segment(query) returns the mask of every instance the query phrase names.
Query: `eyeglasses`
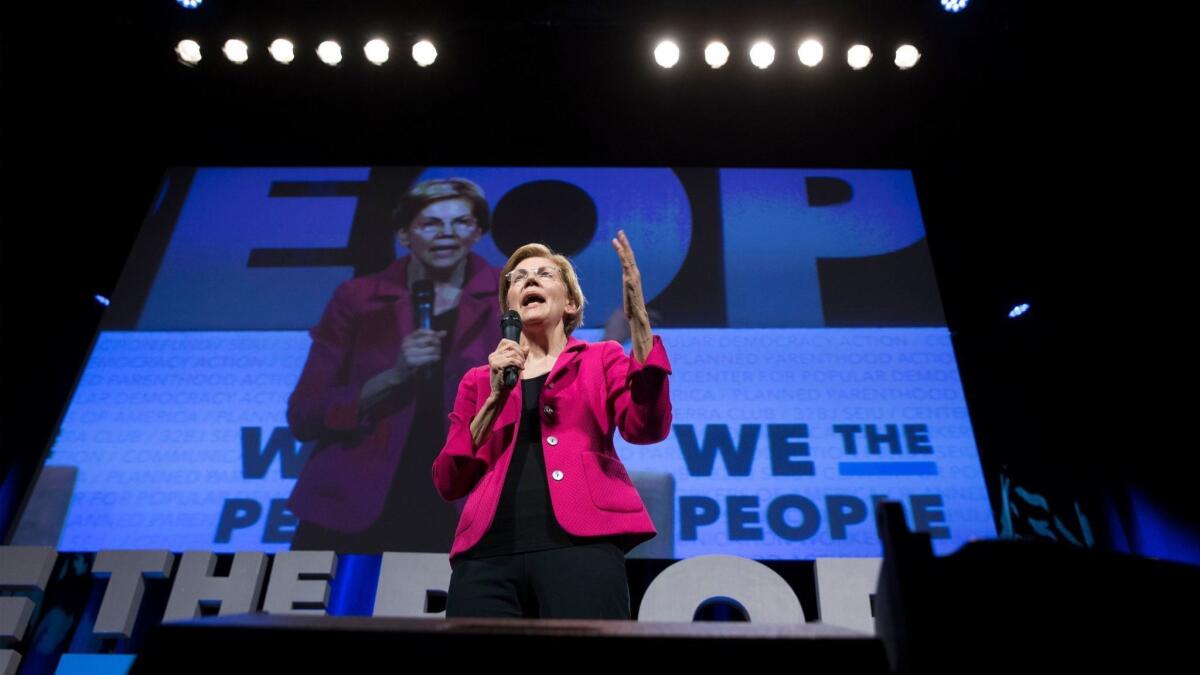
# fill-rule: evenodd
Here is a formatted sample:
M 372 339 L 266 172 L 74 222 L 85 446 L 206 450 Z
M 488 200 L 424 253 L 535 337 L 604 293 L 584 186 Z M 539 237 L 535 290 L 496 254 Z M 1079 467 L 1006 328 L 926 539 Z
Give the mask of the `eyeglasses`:
M 426 237 L 431 237 L 445 230 L 448 224 L 454 233 L 460 236 L 470 235 L 478 225 L 477 220 L 469 215 L 447 222 L 437 219 L 427 219 L 418 221 L 412 224 L 411 229 Z
M 555 280 L 557 277 L 558 268 L 547 266 L 542 266 L 534 269 L 518 269 L 509 272 L 505 275 L 510 284 L 518 284 L 529 278 L 531 274 L 535 276 L 540 280 L 545 281 Z

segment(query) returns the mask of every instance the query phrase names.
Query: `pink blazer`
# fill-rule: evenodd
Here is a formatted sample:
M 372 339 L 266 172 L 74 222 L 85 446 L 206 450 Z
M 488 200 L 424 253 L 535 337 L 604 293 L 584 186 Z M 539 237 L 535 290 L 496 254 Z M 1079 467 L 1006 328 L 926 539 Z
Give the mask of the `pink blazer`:
M 571 337 L 549 374 L 540 399 L 542 441 L 550 498 L 557 521 L 570 534 L 586 537 L 620 535 L 626 551 L 657 534 L 640 496 L 615 451 L 612 436 L 617 429 L 630 444 L 651 444 L 663 440 L 669 433 L 672 417 L 668 378 L 671 368 L 660 339 L 657 335 L 644 364 L 628 356 L 618 342 L 589 343 Z M 433 482 L 442 498 L 449 501 L 467 497 L 450 553 L 451 559 L 477 544 L 492 524 L 513 453 L 522 407 L 522 386 L 512 389 L 491 431 L 479 448 L 474 448 L 469 424 L 490 394 L 489 366 L 470 369 L 460 381 L 446 443 L 433 464 Z
M 412 300 L 406 281 L 411 256 L 404 256 L 381 272 L 346 281 L 337 288 L 319 323 L 311 330 L 312 346 L 299 381 L 288 402 L 287 418 L 294 436 L 301 441 L 317 440 L 318 444 L 303 469 L 287 505 L 297 516 L 326 528 L 347 532 L 363 531 L 379 518 L 401 459 L 417 407 L 410 386 L 397 399 L 368 412 L 359 408 L 360 389 L 369 378 L 394 366 L 404 337 L 413 331 Z M 496 296 L 500 271 L 472 252 L 458 307 L 458 316 L 448 358 L 443 367 L 444 410 L 449 411 L 457 380 L 491 352 L 500 340 L 499 313 Z

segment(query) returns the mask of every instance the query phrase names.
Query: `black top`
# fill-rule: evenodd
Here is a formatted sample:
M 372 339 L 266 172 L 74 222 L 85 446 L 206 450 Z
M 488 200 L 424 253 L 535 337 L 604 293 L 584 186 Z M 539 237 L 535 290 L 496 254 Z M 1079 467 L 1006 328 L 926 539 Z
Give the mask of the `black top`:
M 546 468 L 541 437 L 541 411 L 540 396 L 548 374 L 521 381 L 523 399 L 522 412 L 512 457 L 494 519 L 489 529 L 478 543 L 459 557 L 470 559 L 547 550 L 606 540 L 602 537 L 578 537 L 565 532 L 555 517 L 546 480 Z

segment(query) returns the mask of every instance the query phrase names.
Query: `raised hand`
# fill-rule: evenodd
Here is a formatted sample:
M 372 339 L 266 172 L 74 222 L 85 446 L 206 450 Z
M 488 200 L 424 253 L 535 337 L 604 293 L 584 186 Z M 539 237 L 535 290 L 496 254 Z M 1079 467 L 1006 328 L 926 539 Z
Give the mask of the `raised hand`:
M 652 337 L 648 313 L 645 303 L 640 272 L 637 266 L 635 256 L 624 231 L 620 230 L 617 237 L 611 240 L 613 247 L 619 257 L 622 268 L 622 296 L 624 313 L 629 324 L 634 356 L 640 361 L 644 361 L 652 345 Z

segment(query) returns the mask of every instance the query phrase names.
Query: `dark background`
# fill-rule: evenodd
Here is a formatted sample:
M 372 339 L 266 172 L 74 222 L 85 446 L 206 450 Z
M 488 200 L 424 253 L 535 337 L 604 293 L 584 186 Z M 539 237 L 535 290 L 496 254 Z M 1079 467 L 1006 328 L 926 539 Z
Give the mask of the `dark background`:
M 1100 148 L 1082 128 L 1091 92 L 1045 3 L 973 1 L 961 15 L 944 12 L 936 1 L 746 2 L 531 2 L 527 3 L 206 1 L 197 12 L 158 0 L 126 3 L 50 3 L 35 12 L 19 4 L 5 3 L 0 73 L 3 210 L 2 380 L 6 399 L 0 433 L 0 528 L 5 530 L 48 444 L 103 313 L 93 295 L 110 295 L 167 167 L 203 165 L 549 165 L 905 168 L 914 170 L 932 257 L 994 506 L 1000 471 L 1043 493 L 1096 506 L 1132 481 L 1148 485 L 1172 507 L 1188 514 L 1174 481 L 1105 432 L 1123 404 L 1095 389 L 1096 363 L 1090 353 L 1099 330 L 1082 311 L 1075 285 L 1110 269 L 1090 248 L 1110 206 L 1089 173 L 1098 167 Z M 811 32 L 825 41 L 826 59 L 816 70 L 799 66 L 794 46 Z M 684 59 L 669 72 L 653 64 L 652 46 L 668 34 L 680 42 Z M 761 35 L 776 43 L 776 63 L 764 72 L 750 66 L 745 51 Z M 845 66 L 844 52 L 853 40 L 868 43 L 876 54 L 870 68 L 856 73 Z M 382 68 L 365 62 L 360 46 L 375 35 L 390 40 L 393 58 Z M 702 62 L 703 45 L 718 36 L 733 52 L 729 65 L 715 72 Z M 269 59 L 265 46 L 278 35 L 297 42 L 297 61 L 286 68 Z M 194 69 L 176 62 L 172 49 L 184 36 L 200 41 L 205 59 Z M 902 73 L 891 62 L 895 45 L 911 40 L 924 54 L 916 69 Z M 252 60 L 240 67 L 225 61 L 218 47 L 232 35 L 250 43 Z M 342 41 L 345 62 L 336 69 L 320 63 L 311 50 L 327 37 Z M 409 46 L 420 36 L 435 41 L 438 62 L 422 70 L 409 59 Z M 1033 308 L 1017 321 L 1006 316 L 1019 301 Z

